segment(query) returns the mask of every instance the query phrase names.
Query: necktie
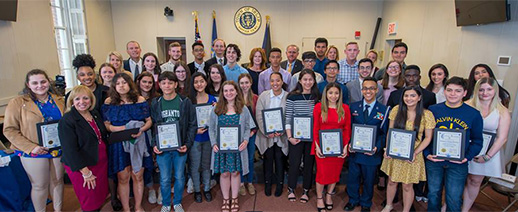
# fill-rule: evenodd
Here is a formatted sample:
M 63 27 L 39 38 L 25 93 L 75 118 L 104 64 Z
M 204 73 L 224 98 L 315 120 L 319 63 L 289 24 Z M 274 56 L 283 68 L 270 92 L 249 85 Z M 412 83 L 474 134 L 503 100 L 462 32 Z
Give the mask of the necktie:
M 134 78 L 136 79 L 139 74 L 140 74 L 139 71 L 139 66 L 137 63 L 135 66 L 135 74 Z
M 223 59 L 219 58 L 221 59 L 218 59 L 218 64 L 223 65 Z
M 290 74 L 292 71 L 292 64 L 290 63 L 289 63 L 287 72 L 288 71 Z
M 370 105 L 365 105 L 365 109 L 363 113 L 365 123 L 367 121 L 369 114 L 369 109 Z

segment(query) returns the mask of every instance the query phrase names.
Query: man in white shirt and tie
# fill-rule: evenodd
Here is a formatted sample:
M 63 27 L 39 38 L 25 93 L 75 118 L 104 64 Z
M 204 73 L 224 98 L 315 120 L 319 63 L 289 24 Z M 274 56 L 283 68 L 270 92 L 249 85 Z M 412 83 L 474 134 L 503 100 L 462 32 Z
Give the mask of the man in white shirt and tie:
M 130 57 L 129 59 L 123 61 L 123 66 L 125 70 L 131 71 L 132 75 L 134 79 L 142 72 L 142 64 L 141 51 L 140 44 L 136 41 L 129 41 L 126 46 L 127 48 L 127 52 Z
M 219 39 L 214 40 L 212 47 L 215 53 L 215 56 L 210 59 L 206 61 L 205 60 L 205 65 L 210 68 L 210 66 L 214 64 L 218 64 L 222 66 L 226 65 L 227 62 L 225 58 L 225 53 L 226 45 L 224 40 L 217 38 Z

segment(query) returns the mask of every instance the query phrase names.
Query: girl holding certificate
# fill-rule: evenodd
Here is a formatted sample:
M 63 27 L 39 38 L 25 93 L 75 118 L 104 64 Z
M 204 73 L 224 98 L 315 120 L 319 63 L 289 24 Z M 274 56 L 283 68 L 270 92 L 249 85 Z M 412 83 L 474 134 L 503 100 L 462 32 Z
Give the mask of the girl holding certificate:
M 284 168 L 285 158 L 288 153 L 287 134 L 283 132 L 276 132 L 267 134 L 264 125 L 265 120 L 263 120 L 263 110 L 266 109 L 277 108 L 282 107 L 284 113 L 286 104 L 287 93 L 284 89 L 286 85 L 283 81 L 282 74 L 279 72 L 273 72 L 270 76 L 270 81 L 271 89 L 263 92 L 259 97 L 256 107 L 256 116 L 257 124 L 259 127 L 259 131 L 257 136 L 256 145 L 259 151 L 264 157 L 265 196 L 271 196 L 272 183 L 274 174 L 274 162 L 275 164 L 275 178 L 278 182 L 275 192 L 275 196 L 277 197 L 282 196 L 284 176 Z M 284 123 L 283 120 L 274 120 L 275 122 Z M 284 118 L 284 114 L 283 115 L 279 118 Z
M 113 143 L 108 146 L 109 162 L 108 175 L 112 178 L 117 177 L 118 183 L 118 193 L 122 203 L 124 211 L 130 211 L 129 199 L 130 184 L 129 186 L 130 177 L 133 181 L 133 190 L 135 198 L 135 211 L 143 211 L 142 202 L 144 187 L 144 181 L 143 179 L 144 167 L 152 170 L 153 166 L 152 160 L 148 152 L 146 144 L 140 145 L 145 141 L 141 135 L 150 128 L 152 124 L 148 105 L 144 97 L 139 95 L 135 84 L 129 75 L 124 73 L 119 73 L 114 76 L 109 92 L 109 97 L 104 101 L 104 105 L 101 108 L 106 128 L 109 132 L 116 132 L 126 130 L 128 125 L 141 125 L 137 134 L 130 135 L 135 139 L 135 143 L 127 141 Z M 128 126 L 128 128 L 135 128 L 135 126 Z M 127 150 L 132 149 L 136 151 Z
M 59 123 L 59 135 L 62 146 L 64 167 L 73 185 L 74 190 L 78 198 L 82 211 L 99 211 L 104 203 L 108 194 L 108 161 L 106 139 L 107 131 L 99 114 L 95 109 L 95 98 L 92 91 L 85 86 L 80 85 L 73 88 L 70 93 L 67 105 L 67 111 Z
M 467 182 L 464 192 L 464 198 L 462 211 L 469 211 L 471 208 L 479 192 L 482 181 L 485 176 L 500 178 L 503 171 L 503 165 L 501 161 L 501 157 L 500 150 L 506 143 L 509 131 L 511 119 L 508 109 L 502 105 L 498 96 L 499 88 L 497 81 L 492 78 L 482 78 L 476 83 L 473 98 L 467 103 L 480 111 L 484 121 L 483 124 L 484 132 L 495 133 L 496 137 L 492 146 L 488 148 L 489 144 L 482 147 L 482 152 L 471 161 L 469 161 Z
M 313 139 L 311 151 L 311 155 L 315 155 L 317 172 L 316 177 L 317 211 L 326 210 L 333 210 L 332 194 L 329 192 L 334 190 L 336 184 L 339 180 L 340 175 L 345 159 L 351 134 L 351 118 L 349 106 L 343 103 L 341 86 L 337 83 L 333 82 L 326 86 L 322 95 L 321 102 L 316 104 L 313 110 L 314 127 L 313 130 Z M 319 144 L 319 138 L 320 130 L 329 130 L 331 129 L 340 129 L 342 132 L 343 154 L 337 157 L 324 157 Z M 327 185 L 326 199 L 323 199 L 323 190 L 325 185 Z
M 210 181 L 211 175 L 210 164 L 212 152 L 208 130 L 207 126 L 202 128 L 197 128 L 197 133 L 194 139 L 193 145 L 189 154 L 190 166 L 189 165 L 191 176 L 193 181 L 194 195 L 195 202 L 202 203 L 202 196 L 200 186 L 200 173 L 201 175 L 201 181 L 203 182 L 204 188 L 203 192 L 206 200 L 208 202 L 212 201 L 212 196 L 210 192 Z M 207 77 L 202 72 L 195 72 L 193 75 L 190 90 L 190 98 L 193 104 L 213 104 L 218 100 L 212 95 L 208 94 Z
M 387 155 L 387 151 L 385 151 L 384 158 L 380 169 L 389 176 L 387 188 L 387 203 L 382 212 L 389 212 L 393 209 L 392 205 L 397 188 L 398 183 L 402 183 L 403 191 L 403 211 L 409 211 L 414 199 L 414 194 L 413 185 L 426 180 L 425 166 L 422 151 L 430 144 L 435 124 L 435 120 L 433 115 L 430 111 L 423 108 L 421 88 L 415 86 L 404 88 L 403 93 L 400 99 L 400 103 L 391 110 L 389 117 L 390 123 L 389 128 L 401 129 L 417 132 L 413 157 L 413 161 L 408 161 L 392 158 Z
M 295 134 L 293 130 L 293 124 L 292 122 L 294 115 L 299 115 L 311 116 L 316 102 L 318 102 L 320 95 L 316 82 L 316 77 L 314 72 L 309 69 L 305 69 L 300 72 L 298 81 L 295 89 L 287 95 L 286 110 L 286 133 L 288 137 L 289 155 L 288 154 L 290 167 L 288 173 L 288 200 L 292 201 L 296 201 L 295 191 L 297 184 L 297 179 L 300 174 L 299 171 L 301 159 L 303 159 L 304 168 L 303 171 L 303 192 L 300 198 L 300 202 L 306 203 L 310 200 L 308 194 L 312 184 L 313 170 L 315 157 L 310 154 L 312 143 L 303 141 L 299 139 L 295 138 Z
M 212 159 L 211 169 L 216 173 L 221 173 L 220 178 L 220 185 L 223 198 L 222 211 L 239 211 L 238 195 L 238 190 L 240 186 L 240 175 L 241 171 L 245 175 L 249 173 L 248 164 L 248 151 L 244 151 L 247 147 L 249 141 L 251 116 L 247 107 L 245 106 L 243 98 L 236 83 L 232 81 L 225 81 L 222 86 L 222 90 L 217 104 L 213 111 L 209 120 L 209 131 L 211 143 L 214 153 Z M 231 152 L 225 153 L 219 152 L 218 144 L 222 141 L 218 141 L 218 126 L 229 126 L 240 125 L 240 134 L 241 139 L 238 149 L 239 152 Z M 232 205 L 230 202 L 230 190 L 232 191 L 231 195 L 232 199 Z
M 245 177 L 242 173 L 241 178 L 241 183 L 239 191 L 240 195 L 246 195 L 246 189 L 244 183 L 247 183 L 247 188 L 250 195 L 255 195 L 255 188 L 252 183 L 253 183 L 254 173 L 254 157 L 256 148 L 255 143 L 257 128 L 251 129 L 251 132 L 249 141 L 249 145 L 247 146 L 248 156 L 249 173 Z M 244 103 L 252 114 L 253 121 L 255 122 L 255 107 L 257 103 L 258 96 L 252 92 L 253 88 L 253 79 L 251 75 L 246 73 L 239 75 L 238 82 L 241 89 L 240 89 L 243 96 Z
M 56 95 L 51 87 L 50 80 L 45 71 L 39 69 L 35 69 L 30 71 L 26 74 L 25 87 L 23 91 L 23 95 L 16 97 L 10 101 L 6 107 L 3 132 L 7 139 L 12 143 L 11 147 L 20 158 L 22 164 L 31 182 L 31 197 L 35 211 L 45 211 L 50 188 L 54 211 L 61 211 L 63 199 L 63 182 L 64 170 L 61 161 L 61 150 L 51 150 L 43 146 L 39 141 L 36 124 L 41 122 L 56 121 L 61 119 L 64 109 L 64 103 L 63 98 Z

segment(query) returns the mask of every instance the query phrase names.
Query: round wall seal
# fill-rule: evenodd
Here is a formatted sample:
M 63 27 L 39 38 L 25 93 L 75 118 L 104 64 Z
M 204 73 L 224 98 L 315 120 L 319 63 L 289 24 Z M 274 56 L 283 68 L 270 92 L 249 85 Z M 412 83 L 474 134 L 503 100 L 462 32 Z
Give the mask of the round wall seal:
M 253 34 L 258 31 L 261 25 L 262 20 L 259 12 L 256 8 L 249 6 L 246 6 L 242 7 L 235 13 L 234 22 L 236 29 L 243 34 L 248 35 Z

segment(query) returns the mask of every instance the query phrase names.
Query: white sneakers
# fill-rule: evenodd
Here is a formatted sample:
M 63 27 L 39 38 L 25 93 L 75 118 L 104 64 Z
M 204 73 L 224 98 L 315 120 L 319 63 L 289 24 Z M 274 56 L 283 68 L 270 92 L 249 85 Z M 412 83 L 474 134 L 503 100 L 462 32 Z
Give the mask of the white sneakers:
M 191 179 L 190 177 L 187 183 L 187 193 L 191 194 L 192 193 L 194 192 L 193 183 L 192 177 Z
M 184 212 L 184 210 L 181 204 L 176 204 L 178 205 L 174 205 L 174 211 L 177 212 Z
M 158 189 L 158 194 L 157 203 L 160 205 L 162 205 L 162 196 L 161 191 L 162 190 Z
M 171 210 L 171 206 L 162 206 L 160 211 L 163 212 L 170 212 Z
M 152 204 L 158 203 L 157 202 L 156 191 L 154 189 L 150 189 L 148 195 L 148 202 Z

